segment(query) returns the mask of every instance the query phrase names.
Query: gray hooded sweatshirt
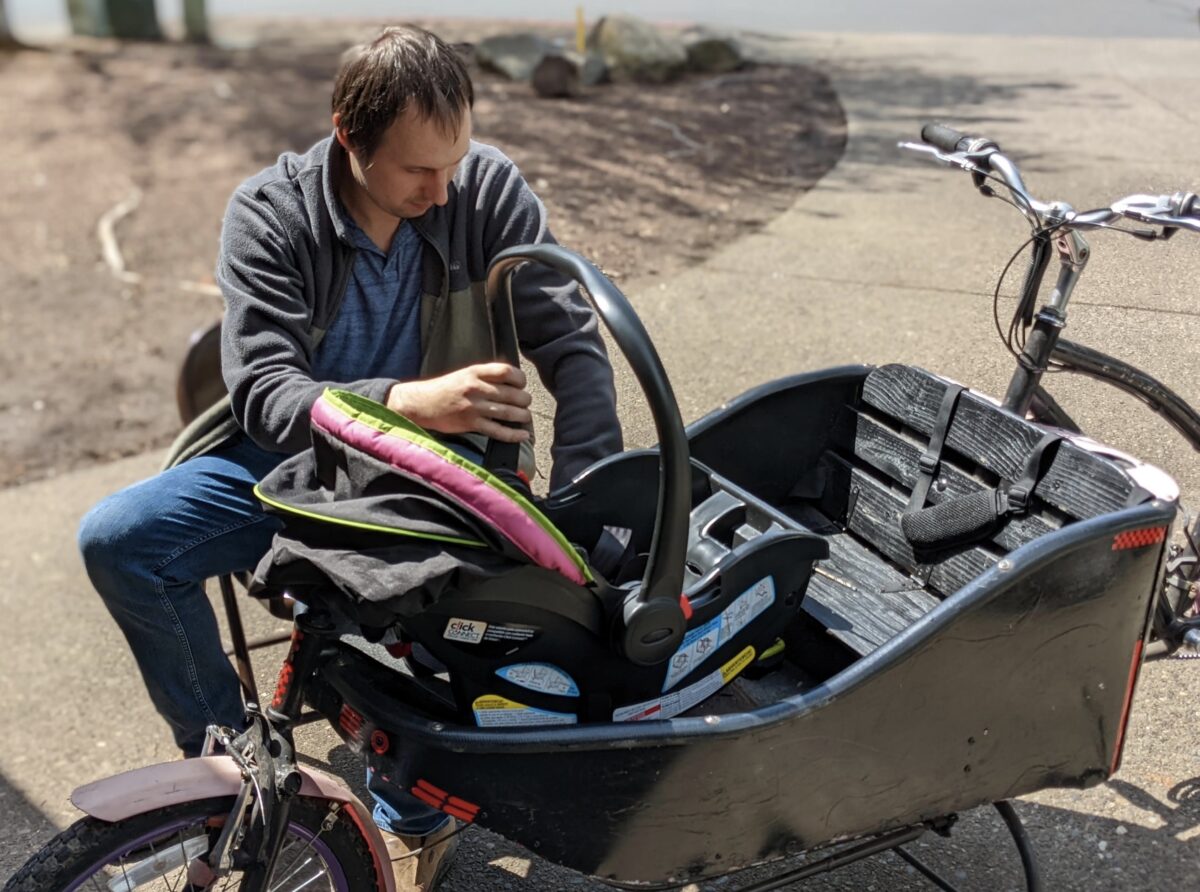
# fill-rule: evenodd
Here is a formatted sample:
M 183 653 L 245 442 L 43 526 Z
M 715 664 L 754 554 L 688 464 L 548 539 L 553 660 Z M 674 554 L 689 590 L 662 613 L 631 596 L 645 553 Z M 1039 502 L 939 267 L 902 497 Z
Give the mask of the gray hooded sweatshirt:
M 237 423 L 261 448 L 293 454 L 310 446 L 308 413 L 327 384 L 312 379 L 311 364 L 316 346 L 338 312 L 357 252 L 337 210 L 337 175 L 346 153 L 329 137 L 302 155 L 289 153 L 236 189 L 225 214 L 217 276 L 226 304 L 222 333 L 222 369 Z M 501 250 L 523 244 L 552 242 L 544 207 L 509 159 L 493 147 L 473 142 L 448 188 L 449 202 L 409 221 L 425 242 L 420 316 L 422 340 L 421 378 L 434 376 L 496 357 L 491 312 L 483 292 L 488 264 Z M 598 329 L 598 319 L 572 282 L 547 269 L 527 264 L 513 276 L 513 305 L 520 348 L 556 401 L 550 487 L 558 488 L 593 461 L 622 449 L 612 372 Z M 382 402 L 394 380 L 366 379 L 335 385 Z

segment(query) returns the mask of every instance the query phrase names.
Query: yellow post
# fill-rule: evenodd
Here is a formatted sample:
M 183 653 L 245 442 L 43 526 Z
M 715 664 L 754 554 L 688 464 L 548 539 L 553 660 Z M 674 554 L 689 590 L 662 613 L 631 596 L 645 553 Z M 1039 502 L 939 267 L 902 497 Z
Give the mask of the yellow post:
M 586 32 L 583 6 L 581 4 L 576 6 L 576 48 L 579 53 L 583 54 L 586 50 Z

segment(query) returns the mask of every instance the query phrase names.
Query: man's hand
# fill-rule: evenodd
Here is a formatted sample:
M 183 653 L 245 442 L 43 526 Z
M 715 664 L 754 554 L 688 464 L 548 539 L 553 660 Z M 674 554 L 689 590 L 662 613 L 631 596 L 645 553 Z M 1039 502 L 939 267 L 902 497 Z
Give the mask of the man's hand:
M 479 433 L 503 442 L 523 442 L 529 438 L 527 430 L 507 426 L 527 424 L 533 419 L 529 409 L 532 399 L 526 390 L 526 376 L 519 368 L 500 362 L 473 365 L 439 377 L 423 380 L 399 382 L 389 390 L 386 401 L 388 407 L 427 429 L 443 433 Z

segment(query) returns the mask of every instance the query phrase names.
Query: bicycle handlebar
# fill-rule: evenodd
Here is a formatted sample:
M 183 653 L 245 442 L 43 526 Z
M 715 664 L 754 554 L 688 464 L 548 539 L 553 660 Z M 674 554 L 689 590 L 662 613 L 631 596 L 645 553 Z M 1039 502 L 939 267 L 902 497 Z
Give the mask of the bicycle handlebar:
M 985 149 L 999 152 L 999 146 L 994 142 L 983 137 L 970 136 L 947 126 L 943 124 L 931 122 L 923 126 L 921 133 L 921 140 L 947 153 L 968 152 L 978 152 Z
M 1036 200 L 1028 193 L 1016 163 L 1001 153 L 997 143 L 985 137 L 968 135 L 943 124 L 930 122 L 922 127 L 921 138 L 924 144 L 900 143 L 904 147 L 932 154 L 941 161 L 971 172 L 982 192 L 984 175 L 994 176 L 1002 181 L 1019 201 L 1017 205 L 1036 230 L 1051 225 L 1059 229 L 1092 229 L 1109 227 L 1122 217 L 1172 230 L 1181 228 L 1200 233 L 1200 198 L 1194 193 L 1177 192 L 1171 195 L 1131 195 L 1114 202 L 1109 208 L 1080 212 L 1061 202 L 1047 203 Z
M 960 132 L 942 124 L 930 122 L 923 126 L 920 134 L 922 141 L 946 152 L 956 152 L 965 150 L 970 139 Z

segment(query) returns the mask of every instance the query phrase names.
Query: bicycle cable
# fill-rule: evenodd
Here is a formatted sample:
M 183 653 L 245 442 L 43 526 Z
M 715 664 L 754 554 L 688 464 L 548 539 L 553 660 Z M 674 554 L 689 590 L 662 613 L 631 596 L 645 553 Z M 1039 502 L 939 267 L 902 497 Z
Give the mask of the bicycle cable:
M 1001 326 L 999 312 L 1000 290 L 1012 266 L 1021 255 L 1037 238 L 1051 234 L 1073 222 L 1073 220 L 1063 220 L 1034 230 L 1029 237 L 1017 248 L 1000 273 L 993 294 L 993 323 L 998 336 L 1008 352 L 1027 371 L 1036 371 L 1029 364 L 1025 354 L 1026 337 L 1029 326 L 1022 324 L 1020 314 L 1022 303 L 1021 298 L 1017 297 L 1017 304 L 1006 335 Z M 1096 228 L 1123 234 L 1142 240 L 1148 238 L 1144 231 L 1131 230 L 1109 224 L 1096 224 Z M 1055 373 L 1069 370 L 1065 365 L 1051 360 L 1044 372 Z M 993 191 L 989 197 L 996 197 L 1020 210 L 1016 203 Z M 1075 217 L 1096 212 L 1088 211 L 1075 214 Z M 997 179 L 994 175 L 984 174 L 988 179 Z M 1162 237 L 1155 234 L 1154 238 Z
M 1025 327 L 1020 324 L 1021 301 L 1019 297 L 1006 335 L 1001 326 L 999 312 L 999 304 L 1001 288 L 1012 266 L 1026 249 L 1038 238 L 1049 234 L 1065 225 L 1068 221 L 1061 221 L 1052 225 L 1035 230 L 1016 250 L 1005 265 L 998 278 L 993 293 L 993 319 L 996 332 L 1006 349 L 1020 365 L 1028 371 L 1032 371 L 1023 352 L 1025 344 L 1024 335 Z

